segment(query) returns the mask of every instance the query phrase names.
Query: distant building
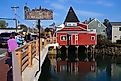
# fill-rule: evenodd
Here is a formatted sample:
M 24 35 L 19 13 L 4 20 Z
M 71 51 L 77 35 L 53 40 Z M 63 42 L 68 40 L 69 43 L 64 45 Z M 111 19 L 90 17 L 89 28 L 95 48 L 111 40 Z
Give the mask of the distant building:
M 96 45 L 96 33 L 95 29 L 88 29 L 88 26 L 86 24 L 80 23 L 80 22 L 77 17 L 72 7 L 70 7 L 70 8 L 67 15 L 65 20 L 64 23 L 64 27 L 63 27 L 59 30 L 58 30 L 56 35 L 57 37 L 57 41 L 59 44 L 59 45 L 63 46 L 62 45 L 66 46 L 67 45 Z
M 120 42 L 121 44 L 121 22 L 111 22 L 112 28 L 112 41 L 113 43 L 117 43 Z
M 89 22 L 88 27 L 88 29 L 96 29 L 97 36 L 98 35 L 102 35 L 107 36 L 106 33 L 106 26 L 101 22 L 97 19 L 96 18 L 94 19 L 93 20 Z
M 8 32 L 8 33 L 12 32 L 16 32 L 16 29 L 16 28 L 0 28 L 0 33 Z M 24 30 L 20 28 L 18 29 L 17 30 L 17 32 L 20 32 Z

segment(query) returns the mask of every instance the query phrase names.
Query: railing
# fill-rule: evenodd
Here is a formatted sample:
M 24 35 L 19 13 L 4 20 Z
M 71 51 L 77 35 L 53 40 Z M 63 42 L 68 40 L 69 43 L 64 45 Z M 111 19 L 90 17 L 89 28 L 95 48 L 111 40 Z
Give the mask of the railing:
M 34 40 L 36 41 L 33 41 L 23 46 L 18 48 L 15 50 L 15 54 L 17 57 L 17 61 L 18 61 L 21 72 L 25 71 L 24 70 L 27 66 L 32 67 L 32 59 L 36 56 L 38 55 L 38 40 Z
M 37 40 L 33 40 L 35 41 L 30 42 L 25 45 L 18 48 L 14 51 L 12 55 L 13 55 L 12 58 L 13 56 L 12 60 L 13 58 L 13 75 L 14 73 L 13 79 L 16 81 L 23 81 L 22 78 L 22 74 L 27 67 L 31 69 L 32 68 L 34 64 L 33 63 L 33 59 L 38 57 L 39 53 L 39 41 Z M 42 51 L 42 47 L 43 48 L 50 42 L 46 41 L 50 39 L 44 39 L 44 40 L 43 42 L 41 38 L 40 41 L 40 51 Z

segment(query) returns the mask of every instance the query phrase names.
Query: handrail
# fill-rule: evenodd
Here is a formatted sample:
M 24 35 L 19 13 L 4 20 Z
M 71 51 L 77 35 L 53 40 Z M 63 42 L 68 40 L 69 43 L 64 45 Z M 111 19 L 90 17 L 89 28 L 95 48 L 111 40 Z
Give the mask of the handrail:
M 14 64 L 13 67 L 14 65 L 13 69 L 15 69 L 16 67 L 20 70 L 19 71 L 20 78 L 22 78 L 22 74 L 26 69 L 27 68 L 32 68 L 33 64 L 34 66 L 33 61 L 34 57 L 36 60 L 36 56 L 37 58 L 39 54 L 38 50 L 39 52 L 39 40 L 38 39 L 33 41 L 32 41 L 28 43 L 27 44 L 17 48 L 18 49 L 15 49 L 13 57 L 12 57 L 14 61 L 13 64 Z M 42 38 L 40 38 L 40 51 L 42 51 L 42 48 L 46 48 L 47 44 L 51 44 L 49 43 L 53 42 L 52 38 L 50 38 L 44 39 L 43 44 L 42 42 Z M 19 73 L 14 72 L 14 73 L 14 78 L 18 75 L 15 75 Z M 54 40 L 56 39 L 55 37 Z M 42 54 L 41 56 L 43 56 Z
M 22 73 L 27 66 L 32 67 L 32 59 L 37 55 L 39 54 L 35 54 L 39 52 L 37 52 L 38 50 L 38 45 L 35 43 L 38 43 L 38 40 L 36 40 L 31 42 L 30 42 L 27 44 L 16 49 L 15 52 L 18 58 L 17 61 L 18 59 L 19 66 Z M 35 53 L 33 53 L 34 50 Z

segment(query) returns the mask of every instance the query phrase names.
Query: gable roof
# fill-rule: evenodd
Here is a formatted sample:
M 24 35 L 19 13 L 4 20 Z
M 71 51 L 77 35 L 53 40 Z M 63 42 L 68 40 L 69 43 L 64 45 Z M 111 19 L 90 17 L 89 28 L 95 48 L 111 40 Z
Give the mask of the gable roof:
M 86 31 L 88 27 L 87 24 L 81 23 L 77 23 L 79 27 L 85 29 Z
M 121 26 L 121 22 L 110 22 L 112 26 Z
M 102 24 L 105 28 L 107 28 L 104 24 L 97 19 L 96 18 L 94 19 L 87 25 L 90 26 L 88 25 L 95 21 L 97 21 Z
M 67 15 L 65 20 L 64 23 L 67 22 L 80 22 L 77 17 L 72 7 L 70 7 L 70 8 Z

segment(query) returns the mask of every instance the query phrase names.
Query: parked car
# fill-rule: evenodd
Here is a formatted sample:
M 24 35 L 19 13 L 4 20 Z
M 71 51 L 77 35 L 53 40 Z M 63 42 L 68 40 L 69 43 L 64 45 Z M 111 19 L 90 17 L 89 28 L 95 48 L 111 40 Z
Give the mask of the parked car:
M 10 37 L 10 35 L 13 33 L 1 33 L 0 36 L 0 47 L 7 47 L 7 42 Z M 16 36 L 16 33 L 15 34 Z

